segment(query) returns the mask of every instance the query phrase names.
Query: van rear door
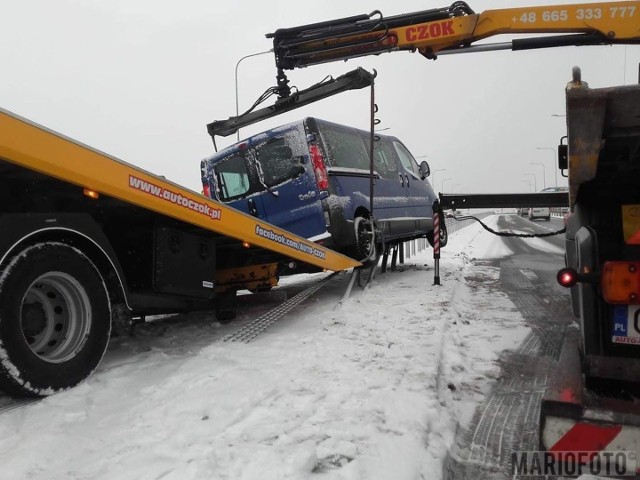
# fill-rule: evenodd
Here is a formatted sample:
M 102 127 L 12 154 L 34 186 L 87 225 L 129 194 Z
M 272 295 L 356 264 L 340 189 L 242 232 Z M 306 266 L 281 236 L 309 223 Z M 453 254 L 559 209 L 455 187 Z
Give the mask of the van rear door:
M 231 206 L 236 209 L 262 219 L 267 220 L 259 194 L 262 190 L 250 152 L 245 148 L 239 148 L 220 159 L 203 161 L 203 186 L 209 187 L 210 195 Z
M 313 239 L 323 236 L 326 232 L 326 226 L 319 194 L 309 156 L 305 135 L 301 127 L 278 133 L 262 143 L 255 146 L 251 151 L 256 163 L 259 179 L 264 193 L 260 195 L 267 221 L 303 237 Z

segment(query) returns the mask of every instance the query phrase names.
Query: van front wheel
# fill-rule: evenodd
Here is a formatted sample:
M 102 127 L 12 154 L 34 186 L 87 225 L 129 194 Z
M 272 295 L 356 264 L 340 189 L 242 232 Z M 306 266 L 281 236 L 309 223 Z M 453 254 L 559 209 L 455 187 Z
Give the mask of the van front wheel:
M 354 224 L 356 241 L 355 248 L 356 258 L 360 261 L 366 264 L 375 261 L 377 258 L 377 254 L 374 224 L 371 219 L 363 217 L 356 217 Z
M 441 223 L 440 228 L 440 248 L 445 247 L 448 241 L 448 234 L 446 226 L 444 223 Z M 426 237 L 432 249 L 434 245 L 434 231 L 432 230 L 426 233 Z

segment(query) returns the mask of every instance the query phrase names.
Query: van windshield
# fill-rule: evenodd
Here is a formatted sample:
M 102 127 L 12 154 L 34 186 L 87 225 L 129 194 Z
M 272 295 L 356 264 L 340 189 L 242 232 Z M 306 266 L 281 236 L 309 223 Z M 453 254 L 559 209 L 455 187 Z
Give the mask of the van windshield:
M 215 172 L 218 196 L 221 201 L 228 201 L 243 196 L 249 192 L 250 186 L 249 175 L 247 169 L 247 165 L 244 156 L 235 153 L 214 167 Z

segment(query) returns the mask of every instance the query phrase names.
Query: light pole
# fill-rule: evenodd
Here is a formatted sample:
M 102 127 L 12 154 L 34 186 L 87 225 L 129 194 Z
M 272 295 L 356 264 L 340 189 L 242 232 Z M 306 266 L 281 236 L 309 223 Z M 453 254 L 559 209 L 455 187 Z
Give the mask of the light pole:
M 274 49 L 271 49 L 266 51 L 258 52 L 243 56 L 237 62 L 235 68 L 235 92 L 236 114 L 236 118 L 239 114 L 239 109 L 238 86 L 238 67 L 242 61 L 248 58 L 265 54 L 272 53 Z M 237 134 L 237 141 L 239 141 L 239 128 Z
M 537 187 L 536 176 L 535 174 L 528 173 L 524 173 L 524 175 L 531 176 L 533 177 L 534 189 L 535 193 L 536 192 L 538 191 Z
M 545 166 L 543 163 L 539 162 L 530 162 L 531 165 L 539 165 L 542 167 L 543 171 L 543 189 L 546 188 L 546 171 Z
M 441 185 L 441 192 L 444 192 L 444 185 L 446 181 L 452 180 L 452 178 L 446 178 L 442 180 Z
M 536 147 L 537 150 L 548 150 L 552 151 L 552 166 L 554 171 L 555 177 L 555 184 L 556 188 L 558 186 L 557 171 L 558 169 L 556 163 L 556 149 L 549 147 Z
M 524 179 L 522 180 L 521 181 L 521 182 L 526 183 L 529 187 L 529 192 L 533 191 L 531 189 L 532 185 L 530 180 L 526 180 Z

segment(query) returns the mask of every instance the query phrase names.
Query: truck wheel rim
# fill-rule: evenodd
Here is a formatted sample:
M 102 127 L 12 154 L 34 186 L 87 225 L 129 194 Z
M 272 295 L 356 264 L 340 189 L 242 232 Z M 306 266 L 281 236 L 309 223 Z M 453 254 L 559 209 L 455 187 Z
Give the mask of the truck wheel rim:
M 43 360 L 52 363 L 61 363 L 72 359 L 82 347 L 86 340 L 91 326 L 91 303 L 86 291 L 80 283 L 69 275 L 62 272 L 48 272 L 35 280 L 28 289 L 21 303 L 20 316 L 22 333 L 28 346 L 34 354 Z

